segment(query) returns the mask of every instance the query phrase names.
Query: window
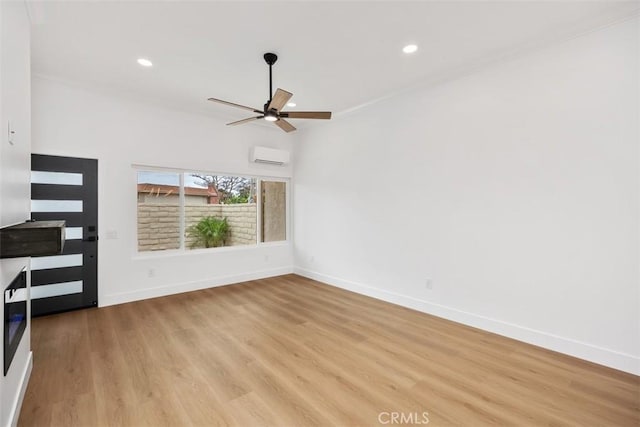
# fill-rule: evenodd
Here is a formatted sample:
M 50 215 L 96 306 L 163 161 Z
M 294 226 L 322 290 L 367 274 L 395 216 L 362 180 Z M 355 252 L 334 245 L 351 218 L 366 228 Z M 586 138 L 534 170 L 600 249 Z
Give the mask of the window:
M 184 211 L 184 227 L 186 231 L 186 238 L 185 247 L 188 249 L 257 244 L 257 215 L 256 192 L 256 178 L 224 175 L 209 175 L 194 173 L 184 173 L 185 200 Z
M 138 251 L 154 251 L 172 249 L 179 249 L 181 245 L 180 230 L 180 176 L 176 173 L 145 171 L 138 172 L 137 187 L 138 246 Z
M 146 170 L 137 172 L 138 251 L 187 250 L 232 246 L 255 245 L 264 242 L 286 241 L 287 237 L 287 182 L 252 177 L 191 172 L 180 173 Z
M 281 181 L 261 181 L 261 222 L 262 226 L 261 239 L 262 242 L 282 241 L 286 239 L 286 183 Z

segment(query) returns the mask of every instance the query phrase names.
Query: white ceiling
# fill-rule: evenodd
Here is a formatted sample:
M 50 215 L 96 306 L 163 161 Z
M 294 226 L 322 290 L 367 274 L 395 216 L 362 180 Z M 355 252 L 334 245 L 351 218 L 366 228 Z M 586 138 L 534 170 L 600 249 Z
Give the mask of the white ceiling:
M 328 110 L 341 113 L 422 82 L 435 81 L 512 53 L 564 39 L 637 13 L 639 2 L 522 1 L 373 2 L 257 2 L 179 1 L 111 2 L 27 2 L 33 26 L 32 45 L 32 67 L 34 73 L 146 97 L 150 101 L 230 119 L 246 118 L 250 113 L 207 102 L 206 97 L 215 97 L 246 105 L 261 108 L 268 95 L 268 69 L 262 58 L 263 52 L 272 51 L 281 57 L 274 67 L 274 86 L 293 92 L 297 110 Z M 419 52 L 410 56 L 402 53 L 400 48 L 409 43 L 419 44 Z M 139 56 L 153 60 L 154 68 L 141 68 L 135 61 Z

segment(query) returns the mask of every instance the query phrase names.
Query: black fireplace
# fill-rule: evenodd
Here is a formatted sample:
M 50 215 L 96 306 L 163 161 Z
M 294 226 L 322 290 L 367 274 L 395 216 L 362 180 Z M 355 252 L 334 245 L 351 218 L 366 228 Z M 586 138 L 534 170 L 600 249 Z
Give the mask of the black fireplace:
M 6 375 L 13 359 L 27 325 L 27 280 L 26 271 L 23 269 L 7 288 L 4 292 L 4 375 Z

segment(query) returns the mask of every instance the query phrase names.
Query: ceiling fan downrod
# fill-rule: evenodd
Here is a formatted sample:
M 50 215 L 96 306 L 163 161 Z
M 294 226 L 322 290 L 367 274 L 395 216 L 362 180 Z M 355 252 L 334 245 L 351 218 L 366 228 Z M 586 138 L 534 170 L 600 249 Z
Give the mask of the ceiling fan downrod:
M 276 62 L 278 58 L 276 54 L 272 53 L 265 53 L 264 55 L 264 59 L 269 66 L 269 103 L 271 102 L 272 98 L 273 91 L 272 88 L 272 65 Z

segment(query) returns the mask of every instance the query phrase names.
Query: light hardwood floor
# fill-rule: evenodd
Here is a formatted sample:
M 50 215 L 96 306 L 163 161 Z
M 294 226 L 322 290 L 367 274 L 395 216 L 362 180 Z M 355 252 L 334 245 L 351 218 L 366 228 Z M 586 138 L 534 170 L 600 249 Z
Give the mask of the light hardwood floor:
M 640 378 L 315 282 L 295 275 L 284 276 L 104 308 L 84 310 L 32 320 L 34 367 L 19 421 L 21 426 L 124 425 L 128 426 L 235 425 L 249 426 L 374 425 L 391 421 L 393 411 L 428 425 L 513 425 L 640 426 Z

